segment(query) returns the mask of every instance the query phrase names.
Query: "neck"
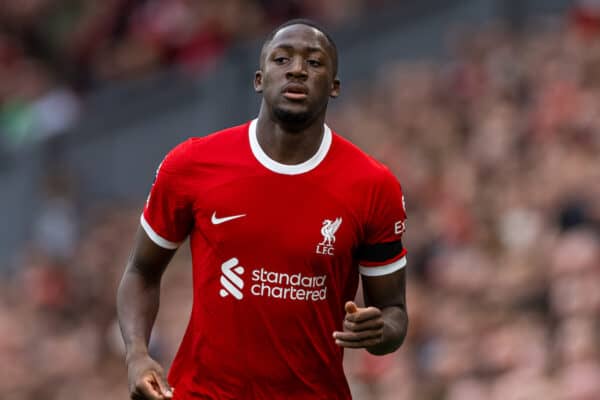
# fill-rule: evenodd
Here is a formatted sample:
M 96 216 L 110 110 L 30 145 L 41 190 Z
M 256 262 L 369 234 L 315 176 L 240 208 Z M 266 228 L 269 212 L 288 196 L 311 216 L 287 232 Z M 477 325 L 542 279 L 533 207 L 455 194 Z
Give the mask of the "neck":
M 299 164 L 308 160 L 317 152 L 321 144 L 323 136 L 325 114 L 323 113 L 313 120 L 308 122 L 304 126 L 292 125 L 287 125 L 277 120 L 266 111 L 266 107 L 263 104 L 259 112 L 257 123 L 257 136 L 258 142 L 265 153 L 272 159 L 280 163 L 290 165 Z

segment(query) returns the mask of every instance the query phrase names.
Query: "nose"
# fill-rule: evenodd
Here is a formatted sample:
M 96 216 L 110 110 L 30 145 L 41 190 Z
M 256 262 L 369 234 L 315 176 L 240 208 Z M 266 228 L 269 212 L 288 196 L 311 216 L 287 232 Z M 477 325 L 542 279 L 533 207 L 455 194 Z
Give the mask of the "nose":
M 306 63 L 304 61 L 302 57 L 294 57 L 286 74 L 288 78 L 299 78 L 297 77 L 305 78 L 307 75 Z

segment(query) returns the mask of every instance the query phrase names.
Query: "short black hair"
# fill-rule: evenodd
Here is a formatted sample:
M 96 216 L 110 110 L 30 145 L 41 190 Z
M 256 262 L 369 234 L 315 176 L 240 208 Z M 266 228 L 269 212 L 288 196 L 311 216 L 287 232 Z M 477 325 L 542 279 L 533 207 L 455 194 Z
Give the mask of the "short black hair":
M 325 37 L 329 43 L 333 51 L 332 57 L 333 55 L 334 76 L 338 75 L 337 74 L 338 66 L 338 54 L 337 47 L 332 37 L 326 30 L 322 25 L 313 20 L 302 18 L 295 18 L 287 21 L 273 29 L 268 35 L 262 45 L 260 55 L 260 61 L 262 66 L 262 62 L 265 49 L 279 31 L 287 27 L 294 25 L 303 25 L 311 27 L 316 29 L 322 33 Z

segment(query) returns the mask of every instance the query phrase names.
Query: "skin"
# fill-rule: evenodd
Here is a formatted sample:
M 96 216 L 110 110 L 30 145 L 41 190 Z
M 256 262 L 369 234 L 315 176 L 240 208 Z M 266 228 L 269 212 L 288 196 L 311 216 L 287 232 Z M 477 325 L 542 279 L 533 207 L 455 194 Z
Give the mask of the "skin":
M 333 336 L 338 346 L 348 348 L 364 348 L 372 354 L 381 355 L 393 352 L 401 346 L 406 336 L 408 325 L 408 318 L 405 299 L 405 268 L 391 274 L 378 277 L 372 277 L 362 276 L 364 298 L 366 307 L 358 307 L 353 301 L 348 301 L 345 305 L 346 313 L 343 324 L 344 332 L 335 331 Z
M 265 45 L 261 54 L 261 69 L 256 72 L 254 82 L 255 91 L 263 95 L 257 123 L 257 134 L 260 145 L 271 158 L 283 164 L 298 164 L 310 158 L 320 146 L 328 101 L 339 95 L 340 83 L 336 76 L 335 57 L 333 49 L 321 31 L 305 25 L 292 25 L 282 29 Z M 162 248 L 154 243 L 140 226 L 137 232 L 134 245 L 117 293 L 117 308 L 120 326 L 126 347 L 126 358 L 131 399 L 163 400 L 172 398 L 173 389 L 169 385 L 162 367 L 148 355 L 148 341 L 159 307 L 161 278 L 175 251 Z M 352 301 L 345 304 L 346 313 L 342 332 L 332 332 L 338 347 L 363 348 L 374 354 L 385 354 L 396 350 L 404 340 L 408 321 L 405 302 L 405 274 L 404 269 L 383 277 L 362 277 L 366 308 L 357 307 Z
M 279 31 L 263 49 L 261 56 L 261 69 L 255 73 L 254 87 L 257 93 L 262 93 L 262 100 L 257 123 L 257 137 L 262 148 L 272 159 L 285 164 L 298 164 L 310 158 L 317 150 L 321 142 L 328 100 L 339 96 L 340 82 L 334 74 L 335 67 L 332 48 L 324 35 L 317 29 L 303 25 L 292 25 Z M 305 99 L 286 99 L 285 89 L 289 84 L 304 88 L 308 92 Z
M 132 253 L 129 259 L 117 293 L 117 308 L 119 321 L 126 348 L 126 362 L 128 369 L 128 377 L 131 399 L 139 400 L 143 399 L 160 400 L 172 398 L 172 389 L 168 383 L 163 368 L 149 356 L 148 346 L 151 330 L 159 308 L 160 284 L 163 273 L 175 252 L 156 245 L 147 235 L 141 227 L 137 231 Z

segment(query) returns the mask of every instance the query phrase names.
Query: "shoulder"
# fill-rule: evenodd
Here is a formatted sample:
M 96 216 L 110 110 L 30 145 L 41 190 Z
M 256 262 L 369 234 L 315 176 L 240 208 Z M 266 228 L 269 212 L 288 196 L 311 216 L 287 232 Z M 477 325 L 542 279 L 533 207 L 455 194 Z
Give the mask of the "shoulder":
M 353 176 L 357 183 L 361 182 L 369 185 L 388 184 L 392 182 L 398 183 L 397 179 L 388 167 L 365 152 L 356 145 L 345 138 L 334 132 L 333 135 L 333 145 L 335 162 L 340 163 L 340 168 L 342 168 Z
M 182 172 L 188 170 L 192 166 L 224 153 L 225 151 L 230 152 L 244 143 L 247 138 L 247 131 L 249 122 L 211 133 L 205 136 L 197 137 L 192 137 L 179 144 L 169 151 L 161 164 L 161 169 L 170 172 Z

